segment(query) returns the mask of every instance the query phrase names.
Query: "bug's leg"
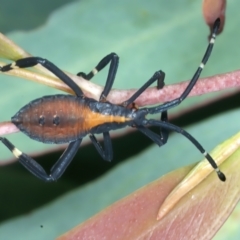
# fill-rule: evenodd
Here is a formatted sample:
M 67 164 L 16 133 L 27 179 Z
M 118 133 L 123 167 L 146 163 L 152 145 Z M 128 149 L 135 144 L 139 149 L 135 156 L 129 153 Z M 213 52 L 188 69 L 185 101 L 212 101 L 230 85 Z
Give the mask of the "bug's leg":
M 165 111 L 178 105 L 186 98 L 198 80 L 201 73 L 211 54 L 214 44 L 216 36 L 217 33 L 220 25 L 220 19 L 217 19 L 214 24 L 213 29 L 209 43 L 205 53 L 201 62 L 201 63 L 190 81 L 188 85 L 184 91 L 181 95 L 181 96 L 169 102 L 168 102 L 156 107 L 148 108 L 148 112 L 151 114 L 153 114 Z
M 150 86 L 153 82 L 158 81 L 157 86 L 158 89 L 162 89 L 164 87 L 165 83 L 164 81 L 165 77 L 165 73 L 160 70 L 155 73 L 133 96 L 126 101 L 121 104 L 126 107 L 128 106 L 136 100 L 141 94 L 143 92 Z M 140 131 L 149 137 L 153 141 L 160 146 L 164 145 L 167 142 L 168 136 L 169 135 L 168 130 L 160 127 L 160 136 L 156 134 L 144 127 L 137 127 Z M 165 111 L 161 113 L 161 121 L 168 121 L 167 112 L 168 111 Z
M 91 72 L 87 74 L 81 72 L 76 75 L 81 76 L 86 79 L 89 80 L 100 71 L 107 65 L 110 63 L 109 71 L 104 89 L 100 97 L 99 101 L 106 101 L 107 96 L 109 93 L 112 87 L 115 77 L 118 67 L 119 59 L 118 55 L 115 53 L 111 53 L 103 58 Z
M 157 81 L 157 87 L 158 89 L 162 89 L 164 87 L 165 83 L 164 81 L 165 77 L 165 73 L 160 70 L 155 73 L 133 96 L 126 101 L 121 104 L 126 107 L 128 106 L 136 100 L 153 82 Z M 168 130 L 160 127 L 160 136 L 156 134 L 144 127 L 137 127 L 140 131 L 149 137 L 153 141 L 160 146 L 164 145 L 167 141 L 168 137 Z M 168 121 L 167 112 L 168 111 L 165 111 L 161 113 L 161 121 Z
M 82 141 L 82 139 L 78 139 L 78 140 L 69 143 L 68 147 L 66 149 L 55 164 L 53 166 L 51 169 L 51 174 L 50 174 L 53 179 L 56 180 L 61 177 L 64 172 L 73 159 L 77 152 L 79 148 Z
M 86 74 L 82 72 L 78 73 L 77 75 L 89 80 L 100 71 L 110 63 L 110 65 L 107 78 L 106 83 L 100 97 L 99 101 L 101 102 L 105 102 L 114 82 L 116 74 L 118 68 L 119 58 L 117 54 L 115 53 L 111 53 L 103 58 L 97 65 L 90 73 Z M 94 135 L 89 135 L 91 140 L 98 152 L 102 157 L 103 159 L 107 161 L 111 161 L 113 156 L 112 145 L 110 137 L 109 132 L 103 132 L 104 148 L 99 143 Z
M 110 132 L 104 132 L 103 134 L 104 146 L 104 150 L 98 141 L 97 140 L 95 136 L 91 134 L 89 136 L 93 144 L 97 150 L 98 152 L 102 157 L 105 161 L 109 161 L 110 162 L 112 160 L 113 156 L 112 144 L 111 139 L 109 133 Z
M 166 144 L 169 136 L 169 132 L 168 129 L 160 127 L 160 137 L 162 140 L 163 144 Z M 161 119 L 159 119 L 163 122 L 168 122 L 168 116 L 167 111 L 165 111 L 161 113 Z
M 165 74 L 162 70 L 155 72 L 153 76 L 139 89 L 127 100 L 121 104 L 125 107 L 127 107 L 135 101 L 149 86 L 156 81 L 158 81 L 158 88 L 160 85 L 162 89 L 164 85 Z
M 33 159 L 31 157 L 17 149 L 12 143 L 5 138 L 0 137 L 0 140 L 16 157 L 21 164 L 30 172 L 37 177 L 42 180 L 48 182 L 56 181 L 59 177 L 60 178 L 63 173 L 72 160 L 78 150 L 79 147 L 82 140 L 82 139 L 78 140 L 74 142 L 71 142 L 67 148 L 57 162 L 52 168 L 50 174 L 47 174 L 43 167 Z
M 160 147 L 163 145 L 167 143 L 168 138 L 169 134 L 169 130 L 160 126 L 160 134 L 157 134 L 153 132 L 149 129 L 143 126 L 136 126 L 136 128 L 148 137 Z M 161 119 L 160 121 L 164 122 L 168 122 L 167 113 L 167 111 L 166 111 L 161 114 Z
M 162 138 L 161 134 L 159 135 L 153 132 L 149 129 L 143 126 L 136 126 L 137 129 L 149 138 L 160 147 L 164 145 L 165 144 L 165 140 Z
M 169 136 L 169 132 L 168 129 L 162 128 L 160 126 L 160 138 L 163 144 L 166 144 L 167 141 Z M 160 80 L 159 78 L 157 85 L 157 89 L 163 89 L 163 88 L 165 84 L 164 80 L 165 74 Z M 168 116 L 167 111 L 165 111 L 161 113 L 160 121 L 168 122 Z
M 12 70 L 10 69 L 21 68 L 25 68 L 32 67 L 38 64 L 42 65 L 44 67 L 54 74 L 55 75 L 71 88 L 75 93 L 78 96 L 83 96 L 83 92 L 82 91 L 76 83 L 61 70 L 59 68 L 49 61 L 45 59 L 43 59 L 39 57 L 29 57 L 27 58 L 20 59 L 10 64 L 6 65 L 2 67 L 0 67 L 0 71 L 5 72 Z

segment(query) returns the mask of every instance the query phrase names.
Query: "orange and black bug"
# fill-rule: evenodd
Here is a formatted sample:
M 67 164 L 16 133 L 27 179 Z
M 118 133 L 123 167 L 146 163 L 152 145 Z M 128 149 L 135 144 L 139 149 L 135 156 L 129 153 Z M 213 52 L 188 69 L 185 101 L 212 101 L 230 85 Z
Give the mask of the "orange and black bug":
M 112 87 L 118 66 L 119 58 L 114 52 L 103 58 L 93 70 L 88 74 L 80 73 L 78 74 L 89 80 L 109 63 L 110 65 L 105 87 L 100 97 L 99 101 L 86 97 L 78 85 L 57 67 L 52 63 L 47 60 L 37 57 L 31 57 L 17 60 L 16 62 L 1 67 L 0 71 L 4 72 L 9 71 L 14 68 L 25 68 L 34 66 L 39 63 L 54 74 L 66 84 L 75 92 L 76 96 L 66 95 L 56 95 L 46 96 L 32 101 L 21 109 L 13 116 L 11 120 L 18 128 L 32 139 L 45 143 L 69 143 L 69 145 L 57 162 L 53 166 L 49 175 L 46 172 L 35 160 L 20 151 L 10 142 L 5 138 L 0 138 L 2 142 L 18 159 L 21 164 L 34 175 L 42 180 L 49 182 L 57 180 L 63 173 L 74 157 L 81 143 L 83 137 L 89 135 L 92 142 L 97 150 L 104 160 L 111 161 L 113 156 L 110 136 L 109 131 L 121 128 L 128 126 L 136 128 L 160 146 L 164 145 L 168 139 L 168 131 L 171 130 L 181 134 L 191 141 L 200 152 L 204 155 L 215 170 L 222 181 L 225 181 L 225 176 L 219 169 L 216 163 L 195 138 L 179 127 L 168 122 L 167 110 L 178 105 L 186 98 L 193 87 L 196 83 L 211 53 L 221 20 L 217 19 L 215 23 L 210 41 L 201 63 L 189 84 L 180 97 L 169 102 L 153 107 L 137 109 L 129 106 L 154 82 L 158 81 L 158 88 L 163 88 L 165 75 L 163 71 L 158 71 L 131 97 L 120 105 L 116 105 L 107 101 L 107 97 Z M 161 120 L 147 119 L 145 115 L 161 113 Z M 95 134 L 103 134 L 104 144 L 104 149 L 100 144 L 95 137 Z M 160 136 L 147 128 L 149 126 L 156 126 L 160 127 Z

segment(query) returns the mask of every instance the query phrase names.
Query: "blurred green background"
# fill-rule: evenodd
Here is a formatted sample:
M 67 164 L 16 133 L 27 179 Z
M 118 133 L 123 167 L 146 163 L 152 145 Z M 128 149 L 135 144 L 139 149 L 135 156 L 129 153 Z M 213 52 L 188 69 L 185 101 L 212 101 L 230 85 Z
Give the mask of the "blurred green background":
M 73 73 L 91 70 L 102 57 L 113 51 L 120 55 L 120 63 L 114 87 L 124 89 L 140 87 L 157 70 L 161 69 L 166 72 L 166 83 L 170 84 L 190 79 L 200 62 L 207 45 L 208 28 L 204 22 L 201 10 L 201 1 L 169 1 L 157 0 L 148 1 L 139 0 L 115 2 L 109 0 L 67 1 L 23 1 L 18 4 L 12 1 L 1 2 L 0 15 L 0 30 L 20 46 L 33 55 L 47 58 L 63 69 Z M 113 133 L 114 160 L 111 164 L 104 162 L 87 139 L 62 178 L 55 183 L 47 184 L 40 181 L 27 172 L 18 162 L 1 166 L 0 171 L 0 233 L 1 239 L 51 239 L 63 233 L 115 201 L 123 197 L 147 183 L 176 168 L 201 160 L 202 156 L 186 139 L 176 134 L 171 134 L 167 145 L 160 149 L 139 132 L 123 130 L 118 137 Z M 239 104 L 240 94 L 233 90 L 217 93 L 188 99 L 175 109 L 170 111 L 171 122 L 184 128 L 196 137 L 209 151 L 223 141 L 239 131 Z M 239 69 L 240 50 L 238 46 L 240 41 L 239 25 L 240 17 L 238 10 L 239 4 L 237 0 L 228 1 L 226 24 L 224 31 L 217 39 L 213 53 L 204 71 L 202 76 L 209 76 Z M 0 75 L 1 86 L 0 121 L 8 120 L 24 105 L 35 98 L 50 94 L 58 93 L 59 91 L 34 83 L 11 77 Z M 62 150 L 51 152 L 56 146 L 42 144 L 31 140 L 19 132 L 8 137 L 19 149 L 34 156 L 46 169 L 50 169 L 61 154 Z M 222 228 L 215 239 L 239 239 L 240 233 L 236 226 L 230 223 Z M 0 145 L 1 159 L 2 164 L 14 158 L 4 146 Z M 105 85 L 107 69 L 94 78 L 94 82 Z M 237 211 L 233 216 L 237 224 L 239 215 Z M 217 101 L 211 101 L 217 97 L 221 98 Z

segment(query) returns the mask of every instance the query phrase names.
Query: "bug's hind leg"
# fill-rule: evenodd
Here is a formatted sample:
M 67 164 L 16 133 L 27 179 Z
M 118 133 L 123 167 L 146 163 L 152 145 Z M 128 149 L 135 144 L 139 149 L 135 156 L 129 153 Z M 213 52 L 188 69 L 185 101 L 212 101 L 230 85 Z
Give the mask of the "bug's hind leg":
M 69 145 L 62 155 L 56 163 L 51 169 L 50 174 L 47 174 L 43 167 L 33 159 L 31 157 L 17 149 L 12 143 L 5 138 L 0 137 L 0 140 L 17 158 L 20 163 L 30 172 L 37 177 L 42 180 L 48 182 L 56 181 L 64 172 L 72 160 L 76 153 L 79 147 L 82 140 L 82 139 L 72 142 Z
M 86 79 L 89 80 L 100 71 L 110 63 L 109 71 L 104 89 L 100 97 L 99 101 L 106 101 L 106 99 L 112 87 L 113 83 L 115 79 L 116 73 L 118 68 L 119 58 L 117 54 L 115 53 L 111 53 L 103 58 L 92 71 L 87 74 L 81 72 L 76 75 L 81 76 Z
M 94 135 L 89 135 L 90 138 L 93 144 L 97 150 L 100 155 L 101 155 L 104 160 L 109 162 L 112 161 L 113 155 L 112 144 L 111 139 L 109 133 L 110 132 L 104 132 L 103 135 L 104 147 L 103 149 L 100 143 L 99 143 Z
M 59 68 L 49 61 L 45 59 L 38 57 L 28 57 L 26 58 L 20 59 L 16 61 L 11 64 L 8 64 L 2 67 L 0 67 L 0 71 L 5 72 L 12 70 L 10 69 L 21 68 L 26 68 L 35 66 L 35 65 L 39 64 L 46 68 L 47 69 L 60 79 L 66 84 L 74 91 L 77 96 L 83 96 L 83 92 L 82 91 L 76 83 L 61 70 Z

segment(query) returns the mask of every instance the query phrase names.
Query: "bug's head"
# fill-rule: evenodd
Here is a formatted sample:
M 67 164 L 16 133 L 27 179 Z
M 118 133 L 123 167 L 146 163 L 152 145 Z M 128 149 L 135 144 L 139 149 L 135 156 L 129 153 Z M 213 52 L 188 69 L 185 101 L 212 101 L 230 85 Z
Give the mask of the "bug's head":
M 132 115 L 132 117 L 134 124 L 140 126 L 140 125 L 144 125 L 144 123 L 146 120 L 146 116 L 148 113 L 147 109 L 145 108 L 143 109 L 133 110 Z

